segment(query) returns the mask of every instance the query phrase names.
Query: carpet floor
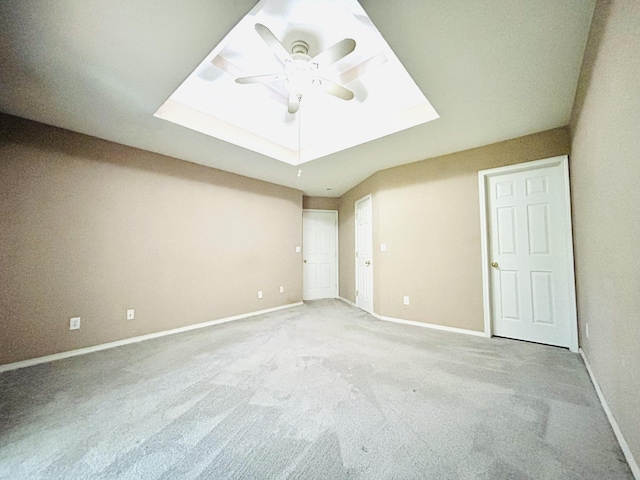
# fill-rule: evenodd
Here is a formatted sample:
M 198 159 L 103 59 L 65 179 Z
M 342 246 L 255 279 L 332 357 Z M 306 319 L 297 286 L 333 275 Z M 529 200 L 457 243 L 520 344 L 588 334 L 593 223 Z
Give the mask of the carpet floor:
M 633 479 L 600 404 L 580 357 L 563 349 L 497 338 L 487 339 L 383 322 L 337 300 L 322 300 L 270 314 L 0 374 L 0 479 L 413 479 Z

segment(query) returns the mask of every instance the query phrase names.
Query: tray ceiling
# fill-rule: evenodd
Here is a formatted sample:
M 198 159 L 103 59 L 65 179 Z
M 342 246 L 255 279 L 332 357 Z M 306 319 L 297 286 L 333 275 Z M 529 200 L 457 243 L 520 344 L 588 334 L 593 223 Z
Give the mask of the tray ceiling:
M 202 61 L 154 115 L 197 131 L 235 144 L 293 165 L 297 165 L 439 118 L 436 112 L 356 0 L 329 1 L 325 0 L 261 0 Z M 301 40 L 309 44 L 309 56 L 313 57 L 344 39 L 355 39 L 356 50 L 320 72 L 325 77 L 352 90 L 356 97 L 348 102 L 317 91 L 304 96 L 298 113 L 290 114 L 287 110 L 289 93 L 285 79 L 266 84 L 241 85 L 234 81 L 240 77 L 281 72 L 284 66 L 255 31 L 255 24 L 266 25 L 287 49 L 295 42 Z

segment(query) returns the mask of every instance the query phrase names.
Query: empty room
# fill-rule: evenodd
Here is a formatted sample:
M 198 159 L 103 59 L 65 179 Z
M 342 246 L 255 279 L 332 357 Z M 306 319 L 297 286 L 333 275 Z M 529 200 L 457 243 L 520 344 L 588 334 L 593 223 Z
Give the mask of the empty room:
M 637 0 L 426 1 L 320 0 L 198 0 L 191 2 L 64 0 L 3 0 L 0 13 L 0 479 L 640 479 L 640 5 Z

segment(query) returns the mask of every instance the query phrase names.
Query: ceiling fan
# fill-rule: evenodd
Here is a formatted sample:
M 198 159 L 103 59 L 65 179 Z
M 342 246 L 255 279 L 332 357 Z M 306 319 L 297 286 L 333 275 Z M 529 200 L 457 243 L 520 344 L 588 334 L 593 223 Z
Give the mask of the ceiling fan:
M 309 47 L 307 43 L 301 40 L 293 42 L 290 53 L 267 27 L 259 23 L 254 26 L 256 31 L 275 55 L 284 65 L 284 70 L 276 73 L 236 78 L 236 82 L 240 84 L 267 83 L 283 80 L 288 91 L 288 113 L 293 114 L 298 111 L 302 98 L 314 88 L 344 100 L 350 100 L 354 98 L 354 93 L 348 89 L 319 75 L 319 73 L 323 68 L 333 64 L 350 54 L 355 49 L 356 43 L 353 39 L 346 38 L 313 57 L 308 56 Z

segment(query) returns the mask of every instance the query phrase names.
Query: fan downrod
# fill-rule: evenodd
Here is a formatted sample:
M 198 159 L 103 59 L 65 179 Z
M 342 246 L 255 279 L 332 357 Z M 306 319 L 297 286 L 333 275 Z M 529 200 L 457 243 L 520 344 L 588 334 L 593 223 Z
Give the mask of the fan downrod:
M 309 45 L 305 42 L 301 40 L 298 40 L 293 42 L 291 46 L 291 50 L 292 54 L 297 54 L 308 55 L 309 47 Z

